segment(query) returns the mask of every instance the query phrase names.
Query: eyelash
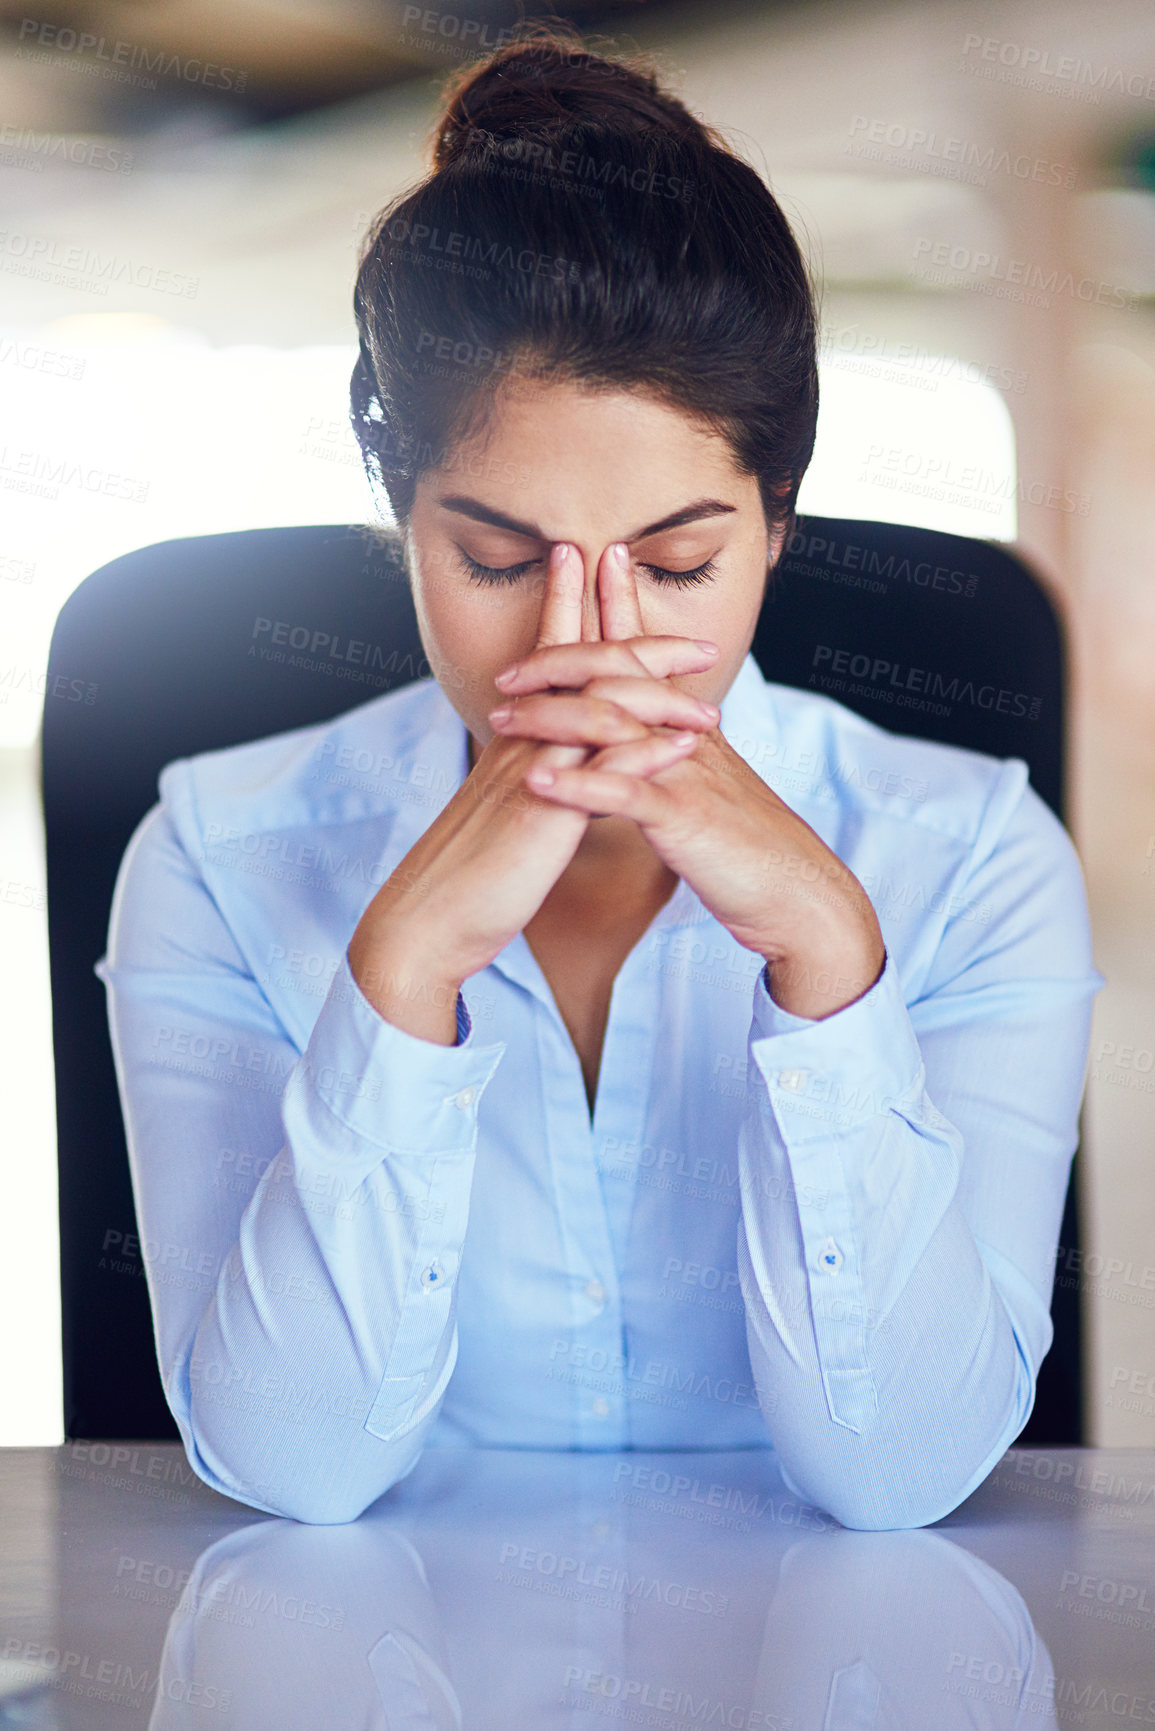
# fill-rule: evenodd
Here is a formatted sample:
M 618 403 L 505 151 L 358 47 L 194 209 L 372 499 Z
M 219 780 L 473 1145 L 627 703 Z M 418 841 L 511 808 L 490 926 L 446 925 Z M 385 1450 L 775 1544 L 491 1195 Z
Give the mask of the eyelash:
M 539 561 L 528 561 L 505 568 L 490 568 L 476 561 L 461 550 L 461 557 L 472 581 L 483 584 L 514 583 Z M 699 583 L 712 580 L 716 574 L 715 560 L 710 559 L 697 568 L 676 572 L 652 565 L 643 565 L 642 569 L 648 571 L 659 584 L 687 589 Z

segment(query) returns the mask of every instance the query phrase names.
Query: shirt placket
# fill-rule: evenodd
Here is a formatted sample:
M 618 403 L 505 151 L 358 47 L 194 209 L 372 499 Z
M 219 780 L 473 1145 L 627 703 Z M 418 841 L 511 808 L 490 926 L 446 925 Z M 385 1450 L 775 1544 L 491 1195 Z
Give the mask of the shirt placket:
M 523 933 L 518 934 L 490 965 L 534 998 L 543 1123 L 543 1148 L 553 1188 L 562 1250 L 563 1275 L 568 1285 L 570 1327 L 567 1350 L 551 1363 L 551 1374 L 567 1383 L 574 1447 L 597 1449 L 618 1449 L 628 1440 L 624 1388 L 620 1281 L 608 1215 L 597 1169 L 594 1138 L 579 1058 L 546 979 Z M 605 1041 L 608 1046 L 614 1014 L 612 1005 Z
M 623 1162 L 605 1158 L 605 1150 L 636 1150 L 645 1141 L 653 1077 L 661 975 L 648 964 L 653 946 L 683 924 L 701 923 L 701 904 L 686 884 L 680 881 L 673 895 L 626 957 L 613 984 L 602 1050 L 592 1126 L 578 1056 L 545 977 L 522 933 L 491 964 L 535 998 L 545 1118 L 545 1145 L 550 1160 L 566 1268 L 571 1277 L 572 1342 L 565 1371 L 573 1393 L 571 1408 L 576 1447 L 621 1448 L 632 1443 L 631 1402 L 639 1385 L 640 1366 L 634 1363 L 628 1307 L 631 1226 L 637 1185 L 612 1173 Z

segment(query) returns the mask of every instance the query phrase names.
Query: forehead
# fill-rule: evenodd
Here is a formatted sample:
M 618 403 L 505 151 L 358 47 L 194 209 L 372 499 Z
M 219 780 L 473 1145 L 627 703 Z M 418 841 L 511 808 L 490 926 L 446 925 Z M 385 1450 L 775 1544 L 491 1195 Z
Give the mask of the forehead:
M 456 493 L 470 474 L 484 478 L 484 498 L 519 518 L 542 521 L 541 511 L 552 517 L 561 503 L 588 506 L 596 501 L 608 511 L 640 522 L 652 521 L 709 492 L 732 502 L 739 510 L 758 505 L 756 478 L 740 472 L 727 438 L 694 415 L 643 390 L 578 384 L 559 380 L 510 379 L 479 405 L 477 421 L 451 450 L 443 467 L 424 477 L 425 489 L 444 493 L 447 480 Z M 476 484 L 466 489 L 477 496 L 482 491 Z

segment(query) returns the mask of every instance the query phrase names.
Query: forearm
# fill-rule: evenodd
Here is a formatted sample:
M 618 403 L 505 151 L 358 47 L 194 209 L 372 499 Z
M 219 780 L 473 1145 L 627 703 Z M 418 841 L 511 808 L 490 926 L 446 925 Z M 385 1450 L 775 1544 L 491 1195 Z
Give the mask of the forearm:
M 291 1138 L 258 1186 L 183 1363 L 174 1394 L 187 1403 L 188 1426 L 198 1455 L 227 1493 L 297 1519 L 322 1522 L 354 1519 L 413 1465 L 436 1414 L 457 1354 L 452 1286 L 464 1231 L 473 1161 L 470 1154 L 437 1157 L 435 1179 L 418 1171 L 419 1161 L 386 1160 L 364 1179 L 344 1178 L 334 1162 L 316 1162 L 287 1110 Z M 430 1268 L 443 1284 L 433 1291 Z
M 871 1296 L 843 1296 L 838 1273 L 826 1294 L 816 1293 L 799 1247 L 797 1227 L 784 1210 L 739 1229 L 739 1275 L 746 1306 L 748 1347 L 758 1390 L 775 1392 L 765 1420 L 776 1450 L 797 1489 L 848 1527 L 871 1529 L 918 1527 L 945 1517 L 984 1480 L 1025 1423 L 1034 1382 L 1008 1314 L 958 1205 L 949 1203 L 895 1302 L 883 1315 Z
M 164 1369 L 174 1411 L 187 1429 L 186 1442 L 219 1489 L 273 1511 L 320 1522 L 352 1519 L 411 1466 L 439 1405 L 456 1357 L 455 1286 L 468 1217 L 480 1095 L 504 1048 L 436 1045 L 407 1036 L 379 1018 L 344 967 L 335 978 L 310 1040 L 285 1085 L 280 1109 L 283 1140 L 248 1199 L 220 1265 L 211 1297 Z
M 1045 1306 L 1026 1278 L 973 1234 L 959 1195 L 963 1137 L 926 1095 L 924 1067 L 892 966 L 863 998 L 823 1024 L 794 1023 L 757 999 L 748 1106 L 738 1145 L 743 1207 L 738 1252 L 752 1362 L 759 1387 L 774 1396 L 765 1406 L 770 1434 L 798 1488 L 851 1526 L 913 1526 L 942 1517 L 976 1486 L 1025 1421 L 1034 1373 L 1051 1337 Z M 1029 1231 L 1045 1233 L 1054 1198 L 1047 1194 Z M 802 1052 L 821 1063 L 815 1070 L 796 1062 Z

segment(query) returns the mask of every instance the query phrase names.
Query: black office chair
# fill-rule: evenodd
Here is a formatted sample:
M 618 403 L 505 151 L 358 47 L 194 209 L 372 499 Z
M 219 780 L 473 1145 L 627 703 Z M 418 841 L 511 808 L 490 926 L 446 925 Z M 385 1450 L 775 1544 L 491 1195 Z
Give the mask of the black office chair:
M 363 527 L 323 526 L 254 530 L 167 541 L 119 557 L 85 579 L 60 611 L 51 645 L 41 741 L 59 1158 L 65 1422 L 68 1438 L 175 1439 L 157 1368 L 143 1264 L 133 1247 L 136 1224 L 103 985 L 91 969 L 105 948 L 115 877 L 132 830 L 157 799 L 157 774 L 170 760 L 326 720 L 395 686 L 429 675 L 396 542 Z M 804 516 L 777 571 L 759 621 L 752 652 L 768 680 L 828 693 L 887 729 L 1026 760 L 1034 788 L 1063 819 L 1065 645 L 1056 606 L 1036 573 L 1004 546 L 912 527 Z M 1021 1440 L 1040 1446 L 1082 1441 L 1080 1323 L 1077 1290 L 1064 1282 L 1054 1290 L 1055 1342 L 1039 1376 L 1036 1406 Z M 1060 1241 L 1068 1249 L 1078 1246 L 1077 1175 L 1068 1194 Z M 279 661 L 249 653 L 277 636 L 296 652 Z M 899 705 L 898 693 L 917 689 L 933 707 Z

